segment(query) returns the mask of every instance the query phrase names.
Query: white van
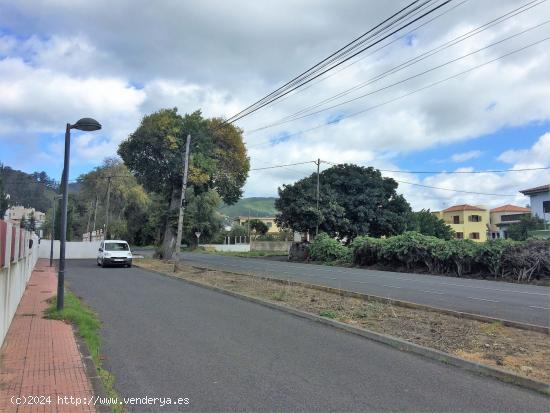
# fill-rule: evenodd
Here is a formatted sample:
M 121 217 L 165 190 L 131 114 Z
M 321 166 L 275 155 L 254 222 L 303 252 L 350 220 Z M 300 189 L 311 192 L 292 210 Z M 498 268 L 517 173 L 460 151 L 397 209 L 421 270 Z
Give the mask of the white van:
M 107 240 L 101 242 L 98 252 L 97 261 L 98 266 L 106 267 L 108 265 L 121 265 L 131 267 L 132 265 L 132 254 L 128 243 L 123 240 Z

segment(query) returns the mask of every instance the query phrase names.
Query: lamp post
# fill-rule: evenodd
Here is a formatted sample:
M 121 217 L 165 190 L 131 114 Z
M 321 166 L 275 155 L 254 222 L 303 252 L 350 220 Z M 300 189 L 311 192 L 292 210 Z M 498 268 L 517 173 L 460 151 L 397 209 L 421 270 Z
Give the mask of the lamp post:
M 68 190 L 69 161 L 70 155 L 70 129 L 77 129 L 83 131 L 93 131 L 101 129 L 100 123 L 91 118 L 82 118 L 73 125 L 67 123 L 65 137 L 64 160 L 64 164 L 62 180 L 62 199 L 61 222 L 60 247 L 58 276 L 57 295 L 57 310 L 59 311 L 63 309 L 64 305 L 64 286 L 65 264 L 65 253 L 67 225 Z
M 53 265 L 53 253 L 54 247 L 55 233 L 55 229 L 56 207 L 56 201 L 60 199 L 62 195 L 54 195 L 52 202 L 53 206 L 52 222 L 51 235 L 50 256 L 50 267 L 54 266 Z

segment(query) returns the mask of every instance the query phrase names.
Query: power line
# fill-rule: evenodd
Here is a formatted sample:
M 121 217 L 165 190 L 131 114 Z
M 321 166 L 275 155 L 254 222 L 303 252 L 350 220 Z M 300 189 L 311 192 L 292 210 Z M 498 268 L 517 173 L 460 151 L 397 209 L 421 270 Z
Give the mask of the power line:
M 406 171 L 390 170 L 378 169 L 383 172 L 400 173 L 423 174 L 478 174 L 493 173 L 522 172 L 526 171 L 549 170 L 550 167 L 540 167 L 538 168 L 532 168 L 510 169 L 493 170 L 475 171 Z
M 489 170 L 460 171 L 422 171 L 398 170 L 394 170 L 382 169 L 374 167 L 376 169 L 382 172 L 398 173 L 419 174 L 473 174 L 496 173 L 519 172 L 531 171 L 544 170 L 549 170 L 550 167 L 541 167 L 529 168 L 511 169 Z M 340 164 L 327 161 L 321 161 L 331 165 L 338 165 Z
M 251 109 L 256 105 L 261 103 L 270 97 L 271 97 L 291 86 L 297 81 L 302 78 L 304 78 L 311 72 L 318 69 L 317 68 L 322 64 L 332 58 L 339 53 L 354 44 L 380 26 L 396 16 L 420 0 L 416 0 L 405 7 L 373 28 L 372 28 L 360 36 L 354 39 L 324 59 L 312 66 L 289 81 L 274 91 L 257 101 L 247 107 L 236 114 L 228 118 L 226 122 L 231 122 L 233 119 Z
M 463 0 L 463 1 L 420 24 L 409 31 L 398 36 L 389 42 L 362 56 L 356 60 L 318 79 L 314 82 L 297 90 L 293 93 L 280 99 L 267 106 L 274 106 L 326 80 L 330 78 L 371 56 L 379 51 L 408 36 L 409 36 L 418 30 L 462 5 L 468 2 L 470 0 Z M 535 2 L 540 0 L 534 0 L 530 3 Z
M 428 84 L 424 86 L 396 97 L 380 103 L 352 113 L 347 115 L 343 115 L 334 121 L 321 124 L 290 134 L 285 135 L 285 138 L 288 138 L 338 123 L 342 120 L 357 116 L 407 97 L 420 92 L 436 86 L 445 82 L 459 77 L 463 75 L 479 69 L 490 64 L 525 50 L 529 48 L 544 42 L 550 40 L 550 36 L 542 39 L 507 53 L 498 57 L 477 65 L 448 77 L 439 80 Z M 255 147 L 270 144 L 270 141 L 254 145 L 250 145 L 247 147 Z
M 313 163 L 317 162 L 315 161 L 306 161 L 304 162 L 295 163 L 280 165 L 274 165 L 266 167 L 257 168 L 253 168 L 249 170 L 251 171 L 264 170 L 279 168 L 283 168 L 291 166 L 301 165 Z
M 487 196 L 510 197 L 515 197 L 518 195 L 506 194 L 502 194 L 488 193 L 469 191 L 452 189 L 433 186 L 421 184 L 398 180 L 394 179 L 395 181 L 399 183 L 422 187 L 427 188 L 448 191 L 462 193 L 481 195 Z
M 389 37 L 405 28 L 449 3 L 453 0 L 447 0 L 442 3 L 434 7 L 420 16 L 398 28 L 389 34 L 368 45 L 363 48 L 331 66 L 314 75 L 310 74 L 302 79 L 295 81 L 295 85 L 289 86 L 285 90 L 278 92 L 286 87 L 284 86 L 273 92 L 259 101 L 250 106 L 246 109 L 226 120 L 226 123 L 232 123 L 260 109 L 270 103 L 308 83 L 347 61 L 360 54 Z M 402 17 L 396 21 L 402 20 L 404 18 Z M 389 27 L 396 23 L 392 22 Z
M 509 36 L 498 41 L 448 61 L 380 88 L 347 100 L 316 111 L 308 113 L 307 112 L 322 106 L 324 104 L 344 96 L 384 78 L 431 56 L 426 56 L 414 62 L 401 67 L 397 66 L 382 74 L 352 87 L 329 98 L 323 100 L 317 103 L 265 126 L 247 132 L 251 133 L 305 118 L 311 116 L 330 110 L 388 89 L 406 82 L 466 58 L 497 45 L 536 29 L 550 22 L 550 19 L 546 21 Z M 440 50 L 439 51 L 458 43 L 457 42 Z

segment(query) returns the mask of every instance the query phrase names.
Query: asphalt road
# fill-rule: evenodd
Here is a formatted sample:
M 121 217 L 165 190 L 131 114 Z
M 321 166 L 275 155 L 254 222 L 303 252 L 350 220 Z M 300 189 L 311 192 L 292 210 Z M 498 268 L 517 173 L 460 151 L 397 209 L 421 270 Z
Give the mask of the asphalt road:
M 548 411 L 549 399 L 539 394 L 388 347 L 342 331 L 249 302 L 215 292 L 138 268 L 98 268 L 93 260 L 69 261 L 66 278 L 70 288 L 98 312 L 103 324 L 101 333 L 106 367 L 115 375 L 117 391 L 127 397 L 189 397 L 190 405 L 179 409 L 185 411 L 231 412 L 244 411 L 316 411 L 379 412 L 383 411 L 514 412 Z M 161 408 L 151 406 L 132 409 L 136 411 L 178 411 L 173 406 Z
M 550 287 L 507 283 L 503 282 L 406 273 L 367 270 L 356 268 L 332 267 L 328 266 L 252 258 L 246 258 L 197 253 L 184 253 L 183 258 L 191 263 L 226 270 L 260 275 L 283 279 L 297 280 L 402 300 L 444 308 L 550 327 Z

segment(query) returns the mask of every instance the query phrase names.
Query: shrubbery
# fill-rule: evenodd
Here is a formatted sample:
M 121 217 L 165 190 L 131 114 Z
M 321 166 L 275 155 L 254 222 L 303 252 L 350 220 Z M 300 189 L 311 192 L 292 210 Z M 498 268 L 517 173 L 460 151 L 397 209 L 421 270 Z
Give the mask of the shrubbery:
M 312 260 L 329 262 L 338 261 L 362 266 L 379 265 L 389 268 L 440 274 L 452 274 L 460 277 L 465 275 L 485 277 L 490 276 L 497 278 L 509 278 L 519 281 L 528 281 L 550 276 L 550 241 L 536 240 L 521 242 L 506 240 L 492 240 L 482 243 L 476 243 L 470 240 L 446 240 L 414 232 L 407 232 L 403 234 L 387 238 L 357 237 L 348 247 L 325 234 L 320 234 L 309 247 L 309 254 Z
M 351 249 L 345 246 L 339 241 L 322 232 L 321 234 L 316 237 L 314 241 L 309 247 L 309 256 L 316 261 L 330 262 L 351 263 L 352 261 L 352 253 Z

